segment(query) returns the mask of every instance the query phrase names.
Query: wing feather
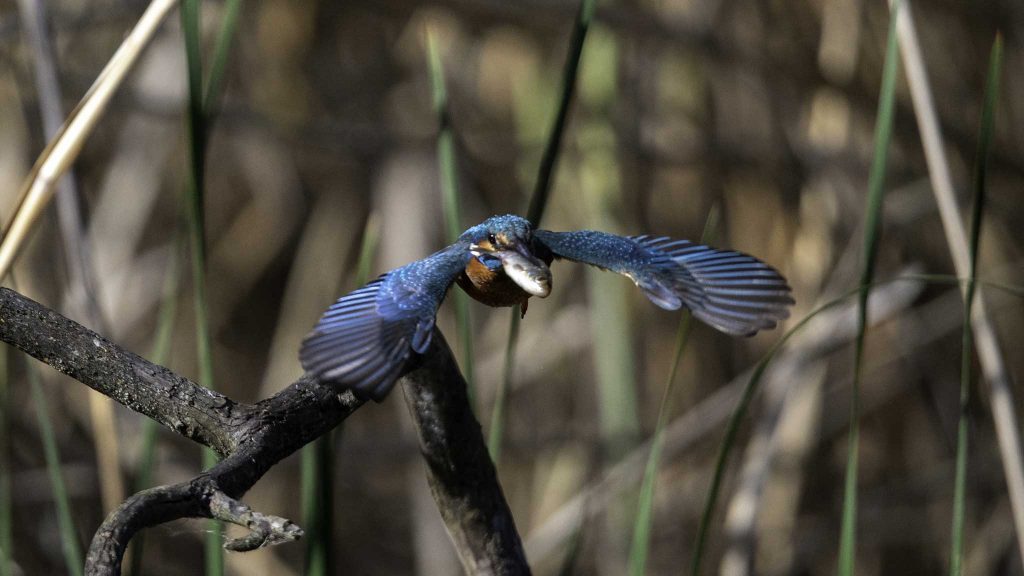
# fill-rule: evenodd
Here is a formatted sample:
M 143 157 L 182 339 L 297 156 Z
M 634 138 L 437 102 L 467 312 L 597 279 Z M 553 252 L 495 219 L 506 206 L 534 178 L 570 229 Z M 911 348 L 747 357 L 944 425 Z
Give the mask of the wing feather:
M 433 331 L 436 312 L 452 283 L 468 262 L 470 254 L 466 246 L 455 244 L 424 259 L 391 271 L 336 301 L 324 314 L 312 332 L 304 339 L 300 352 L 300 360 L 307 373 L 339 390 L 352 389 L 357 395 L 380 401 L 387 395 L 412 353 L 422 354 L 428 349 Z
M 784 277 L 764 262 L 741 252 L 717 249 L 670 237 L 645 235 L 626 237 L 595 231 L 557 232 L 536 230 L 533 237 L 558 257 L 581 262 L 629 276 L 655 304 L 665 309 L 675 309 L 685 305 L 699 319 L 720 330 L 735 335 L 751 335 L 763 329 L 774 328 L 778 322 L 788 317 L 788 307 L 793 304 L 790 288 Z

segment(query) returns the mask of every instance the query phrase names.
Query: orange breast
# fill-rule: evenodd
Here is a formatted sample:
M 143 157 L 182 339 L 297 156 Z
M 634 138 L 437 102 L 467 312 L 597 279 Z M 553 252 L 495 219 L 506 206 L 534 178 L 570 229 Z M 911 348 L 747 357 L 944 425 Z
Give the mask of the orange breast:
M 503 307 L 519 305 L 529 298 L 530 294 L 524 291 L 501 270 L 492 271 L 475 258 L 471 258 L 465 270 L 457 279 L 458 285 L 473 298 L 487 305 L 495 307 Z

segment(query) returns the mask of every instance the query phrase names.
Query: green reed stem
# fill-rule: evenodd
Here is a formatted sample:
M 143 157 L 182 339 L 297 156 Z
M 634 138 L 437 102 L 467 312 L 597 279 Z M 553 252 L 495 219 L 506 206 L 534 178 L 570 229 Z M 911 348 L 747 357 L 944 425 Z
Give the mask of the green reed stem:
M 204 202 L 205 198 L 205 153 L 214 118 L 213 110 L 220 97 L 227 60 L 237 24 L 239 8 L 238 0 L 230 0 L 225 8 L 225 15 L 217 41 L 207 92 L 203 92 L 200 27 L 200 0 L 182 0 L 181 11 L 185 42 L 189 92 L 188 115 L 188 133 L 190 173 L 187 189 L 195 310 L 197 355 L 199 363 L 200 382 L 211 389 L 215 388 L 211 338 L 209 330 L 206 290 L 206 248 Z M 205 550 L 207 576 L 215 576 L 223 573 L 222 527 L 219 522 L 211 520 L 208 525 Z M 203 449 L 203 467 L 209 468 L 218 462 L 215 453 L 208 449 Z
M 551 133 L 544 150 L 527 214 L 527 218 L 534 226 L 538 226 L 543 216 L 550 193 L 552 179 L 556 169 L 568 115 L 573 99 L 584 42 L 595 11 L 595 0 L 581 0 L 575 21 L 569 47 L 569 53 L 565 63 L 561 81 L 560 99 Z
M 63 555 L 68 572 L 74 576 L 82 576 L 84 558 L 72 517 L 70 503 L 63 477 L 59 451 L 53 427 L 47 399 L 36 366 L 26 356 L 26 372 L 37 413 L 47 470 L 54 496 Z
M 448 242 L 455 242 L 461 233 L 462 228 L 458 187 L 458 177 L 454 135 L 452 127 L 442 60 L 433 35 L 428 29 L 427 36 L 428 61 L 434 107 L 439 123 L 437 142 L 437 153 Z M 455 311 L 462 368 L 468 387 L 471 405 L 473 401 L 474 381 L 473 338 L 468 295 L 461 291 L 454 293 L 455 301 Z
M 156 334 L 150 354 L 151 362 L 160 365 L 165 365 L 169 357 L 177 309 L 178 291 L 180 279 L 181 259 L 183 255 L 183 238 L 180 234 L 175 241 L 166 271 L 157 323 Z M 159 427 L 154 419 L 142 418 L 141 442 L 134 491 L 138 492 L 151 486 L 155 464 L 156 443 Z M 141 531 L 132 540 L 130 574 L 137 576 L 143 574 L 143 562 L 145 531 Z
M 8 388 L 9 379 L 8 366 L 8 352 L 7 347 L 3 345 L 0 349 L 0 576 L 12 576 L 14 572 L 13 561 L 11 474 L 10 429 L 8 416 L 10 412 Z
M 692 326 L 692 315 L 684 310 L 681 316 L 677 334 L 676 345 L 661 401 L 656 425 L 641 487 L 634 523 L 633 537 L 629 558 L 629 576 L 641 576 L 645 573 L 651 538 L 651 528 L 653 524 L 653 507 L 656 478 L 664 445 L 664 434 L 671 414 L 677 371 L 687 344 Z M 709 212 L 701 239 L 702 244 L 713 244 L 717 231 L 720 212 L 717 203 Z
M 569 110 L 572 103 L 585 38 L 594 13 L 594 0 L 582 0 L 579 7 L 562 76 L 559 106 L 538 169 L 538 173 L 527 212 L 529 221 L 535 226 L 539 225 L 549 199 L 553 177 L 559 156 Z M 512 310 L 502 378 L 495 399 L 488 438 L 488 445 L 492 460 L 498 462 L 504 431 L 504 418 L 507 395 L 513 381 L 514 360 L 516 355 L 520 318 L 519 310 Z
M 964 322 L 962 336 L 962 355 L 954 498 L 951 533 L 950 576 L 960 576 L 962 572 L 966 499 L 967 467 L 969 452 L 969 426 L 970 422 L 969 405 L 972 375 L 973 333 L 971 326 L 972 310 L 976 285 L 977 263 L 983 212 L 987 193 L 986 177 L 988 160 L 994 128 L 994 117 L 997 104 L 1002 64 L 1002 37 L 998 33 L 992 46 L 979 133 L 979 139 L 973 177 L 973 202 L 969 243 L 970 251 L 970 269 L 964 297 Z
M 302 498 L 306 532 L 309 543 L 306 550 L 305 575 L 310 576 L 324 576 L 336 573 L 334 549 L 334 499 L 335 459 L 336 447 L 343 429 L 343 423 L 331 432 L 322 436 L 302 450 Z M 362 286 L 368 281 L 372 263 L 379 240 L 379 224 L 375 215 L 371 214 L 364 227 L 355 280 L 356 286 Z
M 889 27 L 886 52 L 875 132 L 874 154 L 869 178 L 862 266 L 861 285 L 858 302 L 858 329 L 855 342 L 854 376 L 851 391 L 851 399 L 847 463 L 844 487 L 843 511 L 838 566 L 839 576 L 853 576 L 855 563 L 857 503 L 857 486 L 859 459 L 859 392 L 862 375 L 865 335 L 867 327 L 868 299 L 873 276 L 881 231 L 881 212 L 889 145 L 891 140 L 896 82 L 899 65 L 898 44 L 896 32 L 896 21 L 899 8 L 898 4 L 893 6 Z
M 492 461 L 497 463 L 500 459 L 504 430 L 505 403 L 513 378 L 515 355 L 517 345 L 520 320 L 520 310 L 516 307 L 512 307 L 509 328 L 509 334 L 506 347 L 503 369 L 503 375 L 495 394 L 495 401 L 493 406 L 488 437 L 488 448 Z

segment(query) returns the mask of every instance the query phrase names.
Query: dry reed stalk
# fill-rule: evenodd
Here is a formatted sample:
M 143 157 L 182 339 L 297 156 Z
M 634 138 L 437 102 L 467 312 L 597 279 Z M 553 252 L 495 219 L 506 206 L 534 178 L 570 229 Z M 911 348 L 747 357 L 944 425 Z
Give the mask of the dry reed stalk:
M 966 279 L 970 271 L 970 254 L 966 232 L 958 206 L 942 136 L 929 85 L 909 0 L 900 0 L 902 4 L 897 15 L 897 31 L 902 57 L 931 182 L 957 276 Z M 983 374 L 990 387 L 993 418 L 1011 504 L 1019 551 L 1024 559 L 1024 467 L 1012 392 L 1010 388 L 1009 374 L 1000 351 L 994 325 L 987 309 L 984 286 L 978 285 L 972 322 L 975 335 L 976 348 Z M 961 291 L 966 292 L 966 284 L 961 284 Z

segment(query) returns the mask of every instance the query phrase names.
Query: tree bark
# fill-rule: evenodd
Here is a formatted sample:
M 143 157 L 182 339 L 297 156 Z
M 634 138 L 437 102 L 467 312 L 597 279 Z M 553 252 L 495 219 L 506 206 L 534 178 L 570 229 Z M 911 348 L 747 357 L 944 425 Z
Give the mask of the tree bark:
M 10 289 L 0 288 L 0 339 L 137 412 L 146 415 L 183 436 L 214 450 L 223 458 L 218 464 L 187 482 L 148 489 L 130 497 L 107 517 L 94 536 L 86 560 L 86 574 L 98 576 L 117 575 L 128 543 L 140 529 L 182 518 L 215 518 L 247 527 L 249 535 L 226 543 L 228 550 L 244 551 L 300 538 L 303 531 L 286 519 L 254 512 L 237 500 L 277 462 L 332 429 L 364 403 L 349 392 L 340 393 L 304 376 L 274 396 L 251 405 L 237 402 L 125 350 L 92 331 Z M 471 574 L 517 575 L 530 573 L 519 537 L 477 424 L 466 398 L 466 384 L 441 333 L 435 330 L 430 350 L 409 367 L 401 380 L 418 430 L 432 490 L 465 569 Z
M 518 576 L 530 573 L 520 538 L 503 494 L 479 424 L 473 414 L 468 400 L 466 383 L 458 369 L 446 344 L 436 330 L 434 347 L 440 347 L 439 353 L 427 353 L 422 366 L 406 375 L 403 384 L 407 404 L 417 428 L 422 453 L 426 461 L 428 482 L 466 573 L 475 575 Z

